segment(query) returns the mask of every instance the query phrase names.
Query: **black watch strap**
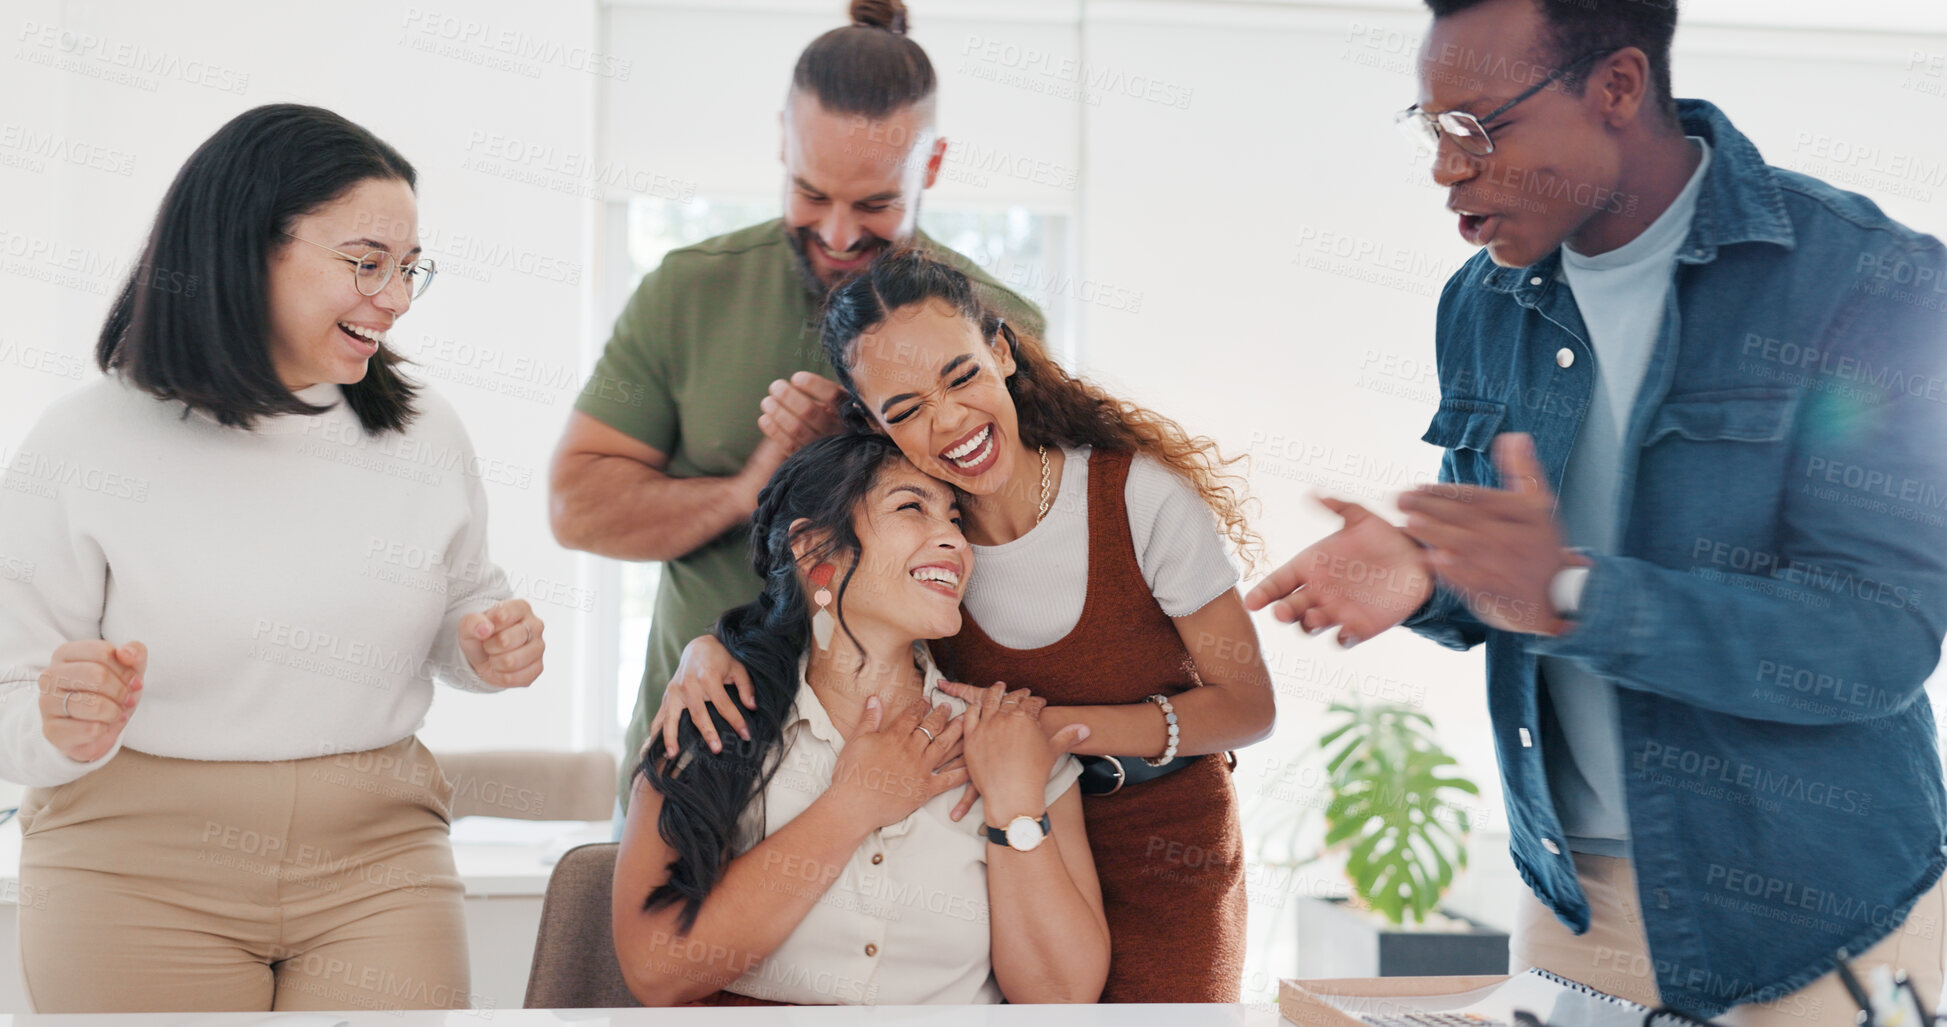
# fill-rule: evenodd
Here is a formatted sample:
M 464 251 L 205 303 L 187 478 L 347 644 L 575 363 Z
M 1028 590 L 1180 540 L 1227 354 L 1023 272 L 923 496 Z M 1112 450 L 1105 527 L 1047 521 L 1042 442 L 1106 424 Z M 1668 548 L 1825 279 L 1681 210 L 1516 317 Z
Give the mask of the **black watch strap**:
M 997 828 L 982 823 L 982 827 L 987 840 L 995 844 L 1010 848 L 1005 827 Z M 1051 823 L 1048 813 L 1044 812 L 1037 822 L 1045 838 L 1051 830 Z

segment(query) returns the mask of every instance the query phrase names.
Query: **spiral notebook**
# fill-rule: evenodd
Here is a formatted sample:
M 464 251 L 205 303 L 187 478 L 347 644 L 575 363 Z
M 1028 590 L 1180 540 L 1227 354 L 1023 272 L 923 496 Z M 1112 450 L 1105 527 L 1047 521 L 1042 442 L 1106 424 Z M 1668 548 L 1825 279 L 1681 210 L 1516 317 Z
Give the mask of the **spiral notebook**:
M 1420 986 L 1402 990 L 1387 987 L 1385 977 L 1364 981 L 1318 982 L 1286 982 L 1310 1001 L 1291 1002 L 1289 993 L 1281 1002 L 1286 1018 L 1298 1023 L 1349 1023 L 1372 1027 L 1515 1027 L 1515 1011 L 1523 1010 L 1550 1027 L 1641 1027 L 1650 1008 L 1537 968 L 1480 986 L 1480 978 L 1455 978 L 1462 990 L 1438 991 L 1438 978 L 1413 979 Z M 1344 1017 L 1328 1019 L 1304 1014 L 1321 1012 L 1319 1002 Z

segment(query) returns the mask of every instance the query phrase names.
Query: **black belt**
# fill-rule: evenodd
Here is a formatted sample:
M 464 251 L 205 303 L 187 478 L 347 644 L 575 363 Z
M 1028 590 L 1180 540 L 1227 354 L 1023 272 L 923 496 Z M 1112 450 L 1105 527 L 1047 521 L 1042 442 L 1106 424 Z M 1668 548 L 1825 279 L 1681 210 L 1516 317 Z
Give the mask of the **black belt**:
M 1103 796 L 1113 794 L 1128 786 L 1151 781 L 1179 770 L 1201 758 L 1197 756 L 1178 756 L 1160 766 L 1152 766 L 1144 758 L 1129 756 L 1116 757 L 1110 756 L 1077 755 L 1084 769 L 1078 781 L 1083 796 Z M 1235 752 L 1225 752 L 1226 768 L 1234 772 L 1237 762 Z
M 1103 796 L 1113 794 L 1129 786 L 1144 783 L 1172 773 L 1202 757 L 1191 756 L 1173 758 L 1160 766 L 1152 766 L 1143 758 L 1131 756 L 1107 756 L 1079 755 L 1078 759 L 1084 768 L 1078 782 L 1083 796 Z

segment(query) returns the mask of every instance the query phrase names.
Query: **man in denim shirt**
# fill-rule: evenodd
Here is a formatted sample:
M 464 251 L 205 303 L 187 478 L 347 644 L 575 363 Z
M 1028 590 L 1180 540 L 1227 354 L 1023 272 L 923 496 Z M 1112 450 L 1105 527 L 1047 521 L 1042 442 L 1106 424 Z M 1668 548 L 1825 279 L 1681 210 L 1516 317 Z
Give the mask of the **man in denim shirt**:
M 1894 223 L 1867 199 L 1769 165 L 1714 105 L 1671 99 L 1668 54 L 1676 17 L 1673 0 L 1428 0 L 1436 16 L 1420 56 L 1420 101 L 1401 120 L 1436 149 L 1435 173 L 1467 239 L 1486 248 L 1450 279 L 1440 300 L 1436 344 L 1443 399 L 1424 440 L 1444 448 L 1441 482 L 1401 497 L 1405 533 L 1355 505 L 1330 501 L 1347 523 L 1254 589 L 1250 604 L 1350 644 L 1400 623 L 1455 649 L 1488 644 L 1488 696 L 1506 792 L 1514 862 L 1534 894 L 1517 916 L 1513 958 L 1632 998 L 1744 1023 L 1852 1023 L 1857 1009 L 1834 973 L 1836 953 L 1908 970 L 1930 1001 L 1941 993 L 1947 805 L 1926 681 L 1947 626 L 1947 264 L 1940 242 Z M 1347 566 L 1388 568 L 1389 595 L 1329 573 Z

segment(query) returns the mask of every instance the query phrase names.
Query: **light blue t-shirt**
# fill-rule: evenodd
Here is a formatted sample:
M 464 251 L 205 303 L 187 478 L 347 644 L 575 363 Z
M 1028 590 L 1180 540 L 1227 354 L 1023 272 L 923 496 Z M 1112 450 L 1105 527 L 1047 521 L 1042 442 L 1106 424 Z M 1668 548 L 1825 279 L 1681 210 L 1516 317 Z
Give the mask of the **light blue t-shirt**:
M 1559 515 L 1569 543 L 1597 553 L 1615 553 L 1623 524 L 1618 489 L 1630 415 L 1667 314 L 1678 252 L 1689 232 L 1698 196 L 1712 157 L 1706 140 L 1692 136 L 1702 155 L 1696 171 L 1672 204 L 1639 237 L 1612 251 L 1590 257 L 1563 246 L 1561 268 L 1582 315 L 1594 356 L 1595 389 L 1559 486 Z M 1539 668 L 1556 716 L 1543 719 L 1543 756 L 1556 808 L 1570 850 L 1609 856 L 1628 856 L 1624 771 L 1615 684 L 1563 658 L 1542 657 Z

